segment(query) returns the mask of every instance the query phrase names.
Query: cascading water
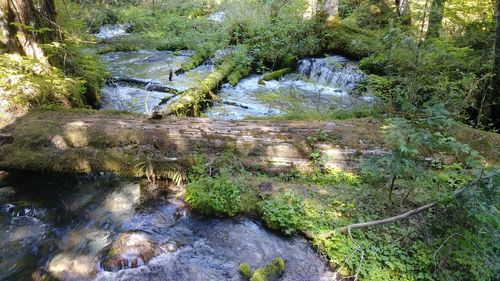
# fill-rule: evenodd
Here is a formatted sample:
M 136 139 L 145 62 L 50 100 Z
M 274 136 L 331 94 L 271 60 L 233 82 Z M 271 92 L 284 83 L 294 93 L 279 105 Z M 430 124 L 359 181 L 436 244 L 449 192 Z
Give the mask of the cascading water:
M 144 193 L 137 182 L 123 179 L 110 175 L 105 174 L 85 177 L 44 178 L 40 176 L 16 178 L 6 181 L 16 191 L 0 201 L 0 280 L 30 280 L 36 276 L 41 280 L 49 276 L 61 280 L 212 280 L 244 280 L 238 270 L 239 263 L 248 262 L 254 267 L 265 265 L 275 257 L 282 257 L 288 266 L 281 280 L 333 280 L 332 274 L 323 260 L 317 256 L 305 240 L 298 238 L 282 238 L 264 229 L 258 222 L 248 219 L 209 219 L 189 214 L 173 189 L 165 199 L 142 204 Z
M 100 27 L 99 33 L 93 35 L 99 40 L 102 41 L 110 39 L 121 36 L 128 35 L 132 28 L 132 25 L 128 24 L 108 24 Z
M 371 101 L 369 97 L 354 97 L 348 94 L 366 77 L 358 67 L 357 63 L 341 56 L 332 56 L 325 58 L 309 58 L 300 60 L 296 72 L 287 75 L 277 80 L 268 81 L 264 83 L 259 83 L 260 76 L 254 75 L 242 80 L 235 86 L 227 84 L 223 85 L 219 94 L 222 102 L 207 110 L 207 116 L 217 119 L 243 119 L 247 117 L 259 117 L 276 115 L 299 110 L 310 109 L 325 112 L 331 109 L 348 107 L 361 104 L 367 104 Z
M 344 57 L 335 55 L 327 58 L 310 58 L 299 60 L 298 73 L 309 79 L 313 80 L 322 85 L 334 87 L 339 87 L 350 91 L 354 89 L 359 82 L 363 80 L 365 76 L 363 72 L 358 68 L 357 64 L 349 60 Z

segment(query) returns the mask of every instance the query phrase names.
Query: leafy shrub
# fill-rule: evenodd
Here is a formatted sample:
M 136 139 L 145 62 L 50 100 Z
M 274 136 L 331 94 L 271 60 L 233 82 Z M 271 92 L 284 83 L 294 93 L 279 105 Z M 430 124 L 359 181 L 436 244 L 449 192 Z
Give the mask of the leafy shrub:
M 203 177 L 189 183 L 186 188 L 186 194 L 185 201 L 195 210 L 206 215 L 213 215 L 218 216 L 222 215 L 229 216 L 235 216 L 242 210 L 241 201 L 241 188 L 238 183 L 229 179 L 227 175 L 219 175 L 214 178 L 208 177 Z
M 262 217 L 269 228 L 281 231 L 288 235 L 295 233 L 299 230 L 302 225 L 304 216 L 305 214 L 304 205 L 301 198 L 291 192 L 286 192 L 265 199 L 259 203 L 259 208 L 262 213 Z

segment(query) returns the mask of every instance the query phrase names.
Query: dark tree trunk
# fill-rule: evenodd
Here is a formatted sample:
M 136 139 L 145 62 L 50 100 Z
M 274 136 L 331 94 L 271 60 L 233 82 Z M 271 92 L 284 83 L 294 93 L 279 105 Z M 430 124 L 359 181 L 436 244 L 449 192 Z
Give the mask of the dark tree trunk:
M 426 39 L 437 38 L 439 37 L 439 34 L 441 29 L 444 11 L 445 5 L 446 0 L 433 0 L 431 6 L 430 12 L 429 15 L 428 30 L 426 35 Z
M 40 12 L 39 16 L 41 17 L 40 22 L 40 26 L 47 27 L 51 29 L 51 31 L 45 32 L 40 40 L 44 43 L 48 43 L 54 41 L 56 37 L 57 26 L 55 25 L 56 17 L 56 9 L 55 5 L 54 0 L 40 0 Z
M 496 0 L 496 21 L 495 42 L 494 55 L 493 78 L 493 91 L 490 95 L 488 102 L 489 110 L 488 108 L 490 118 L 493 123 L 494 128 L 500 129 L 500 0 Z

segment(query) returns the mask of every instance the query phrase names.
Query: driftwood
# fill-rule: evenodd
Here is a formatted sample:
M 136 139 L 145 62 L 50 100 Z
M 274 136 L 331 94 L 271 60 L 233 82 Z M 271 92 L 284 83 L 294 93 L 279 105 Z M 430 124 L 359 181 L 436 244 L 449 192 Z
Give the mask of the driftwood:
M 170 117 L 159 120 L 149 120 L 146 116 L 120 115 L 97 111 L 71 112 L 61 112 L 51 111 L 33 114 L 21 118 L 1 132 L 11 137 L 12 142 L 0 145 L 0 170 L 24 169 L 28 170 L 76 173 L 101 172 L 113 172 L 124 175 L 137 176 L 137 167 L 153 166 L 155 174 L 160 175 L 170 170 L 174 164 L 186 167 L 190 165 L 190 159 L 194 154 L 200 153 L 212 158 L 229 149 L 238 154 L 240 160 L 244 165 L 269 171 L 284 172 L 292 170 L 307 170 L 311 168 L 310 156 L 313 151 L 319 151 L 322 155 L 325 167 L 334 167 L 347 170 L 356 169 L 362 157 L 384 153 L 380 148 L 382 143 L 378 130 L 380 124 L 370 120 L 346 120 L 335 122 L 308 122 L 290 121 L 285 122 L 263 121 L 234 121 L 214 120 L 203 118 L 190 118 Z M 331 136 L 324 141 L 311 144 L 307 137 L 318 135 L 318 130 Z

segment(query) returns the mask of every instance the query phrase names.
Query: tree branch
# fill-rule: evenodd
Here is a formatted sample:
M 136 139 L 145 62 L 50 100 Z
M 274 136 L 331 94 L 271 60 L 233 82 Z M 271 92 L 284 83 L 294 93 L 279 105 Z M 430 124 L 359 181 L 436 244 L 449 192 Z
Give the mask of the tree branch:
M 380 225 L 386 224 L 393 223 L 397 221 L 403 220 L 411 216 L 436 206 L 439 203 L 437 202 L 430 203 L 402 214 L 395 216 L 379 220 L 361 223 L 352 224 L 347 226 L 341 227 L 329 232 L 320 235 L 321 238 L 327 238 L 331 236 L 336 232 L 341 233 L 348 233 L 351 229 L 363 228 Z M 476 179 L 472 181 L 466 186 L 462 188 L 455 190 L 453 194 L 454 198 L 458 197 L 462 193 L 468 188 L 469 188 L 478 182 L 482 180 L 488 179 L 493 177 L 495 175 L 491 174 L 483 177 L 484 168 Z

